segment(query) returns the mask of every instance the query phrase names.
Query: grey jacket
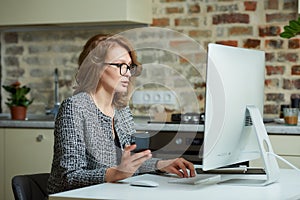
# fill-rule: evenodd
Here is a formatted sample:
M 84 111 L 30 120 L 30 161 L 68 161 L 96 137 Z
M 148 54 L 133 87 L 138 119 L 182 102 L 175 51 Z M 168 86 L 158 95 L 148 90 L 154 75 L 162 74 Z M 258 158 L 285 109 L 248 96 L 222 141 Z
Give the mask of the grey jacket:
M 90 96 L 86 93 L 79 93 L 63 101 L 56 119 L 54 134 L 55 138 L 54 145 L 54 153 L 51 172 L 48 184 L 48 192 L 50 194 L 95 184 L 103 183 L 104 181 L 106 170 L 111 167 L 119 164 L 121 153 L 121 149 L 115 145 L 112 132 L 112 119 L 101 112 L 96 106 Z M 129 107 L 115 111 L 114 120 L 114 124 L 115 132 L 119 138 L 121 148 L 126 144 L 130 144 L 130 135 L 135 133 L 133 118 Z M 145 172 L 154 171 L 157 160 L 153 158 L 145 162 L 140 168 L 138 172 Z

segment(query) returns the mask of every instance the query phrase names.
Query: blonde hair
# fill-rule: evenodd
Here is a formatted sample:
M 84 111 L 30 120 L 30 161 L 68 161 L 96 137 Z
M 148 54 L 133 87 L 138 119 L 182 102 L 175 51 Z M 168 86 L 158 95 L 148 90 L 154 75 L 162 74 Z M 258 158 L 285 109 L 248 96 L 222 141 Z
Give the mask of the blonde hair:
M 77 94 L 81 92 L 95 93 L 102 73 L 104 69 L 104 64 L 106 56 L 108 52 L 113 46 L 118 45 L 126 49 L 131 57 L 132 63 L 137 64 L 137 72 L 135 76 L 140 75 L 142 68 L 140 64 L 137 60 L 136 54 L 134 50 L 129 41 L 122 37 L 118 35 L 113 36 L 101 35 L 100 34 L 92 37 L 87 41 L 83 48 L 83 50 L 79 56 L 78 63 L 79 67 L 76 76 L 76 81 L 77 85 L 73 87 L 75 88 L 74 94 Z M 115 93 L 113 101 L 114 106 L 119 108 L 123 107 L 127 105 L 129 100 L 129 95 L 133 89 L 133 84 L 134 78 L 133 75 L 130 79 L 130 82 L 127 93 Z

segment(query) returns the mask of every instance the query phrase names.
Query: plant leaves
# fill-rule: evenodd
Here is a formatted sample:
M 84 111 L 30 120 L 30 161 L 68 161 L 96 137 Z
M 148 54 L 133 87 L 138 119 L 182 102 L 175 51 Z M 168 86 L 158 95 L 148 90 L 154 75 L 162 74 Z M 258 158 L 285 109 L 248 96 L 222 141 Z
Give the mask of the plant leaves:
M 293 29 L 297 31 L 300 31 L 300 25 L 298 21 L 292 20 L 289 22 L 289 26 Z
M 14 106 L 23 106 L 27 107 L 33 102 L 33 98 L 32 100 L 30 100 L 25 96 L 30 92 L 30 88 L 26 86 L 20 87 L 18 86 L 20 85 L 11 85 L 7 86 L 2 86 L 9 94 L 10 92 L 10 97 L 7 98 L 7 102 L 4 103 L 9 107 Z
M 280 37 L 284 38 L 288 38 L 288 39 L 295 36 L 295 34 L 288 32 L 282 32 L 280 35 Z
M 290 20 L 289 23 L 290 24 L 283 27 L 284 31 L 280 33 L 280 37 L 284 38 L 288 38 L 288 39 L 293 37 L 300 33 L 300 17 L 296 20 L 298 21 L 294 20 Z
M 292 28 L 289 26 L 284 26 L 284 31 L 287 32 L 291 32 L 292 33 L 296 31 L 296 30 Z

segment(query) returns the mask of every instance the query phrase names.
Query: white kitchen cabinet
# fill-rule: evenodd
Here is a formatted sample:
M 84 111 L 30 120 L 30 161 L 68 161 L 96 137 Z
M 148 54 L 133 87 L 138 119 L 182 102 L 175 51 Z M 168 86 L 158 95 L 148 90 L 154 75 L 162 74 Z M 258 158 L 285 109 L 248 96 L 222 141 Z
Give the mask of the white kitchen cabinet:
M 57 0 L 46 1 L 34 0 L 19 1 L 15 0 L 0 0 L 0 26 L 11 26 L 34 25 L 57 25 L 86 24 L 90 25 L 125 24 L 152 24 L 152 0 L 83 0 L 63 0 L 65 1 Z
M 298 168 L 300 168 L 300 136 L 298 135 L 269 135 L 269 136 L 272 146 L 274 153 L 280 156 Z M 260 160 L 250 161 L 250 166 L 262 166 L 262 161 Z M 292 168 L 286 164 L 285 163 L 278 159 L 277 160 L 280 168 Z
M 300 168 L 300 137 L 296 135 L 271 135 L 270 138 L 273 148 L 274 152 L 278 155 L 282 156 L 282 157 L 290 162 L 297 167 Z M 283 168 L 291 168 L 285 164 L 281 161 L 278 161 L 280 167 Z
M 52 129 L 29 129 L 9 128 L 1 129 L 4 141 L 4 158 L 2 158 L 4 161 L 4 169 L 0 169 L 4 172 L 4 198 L 2 195 L 1 199 L 6 200 L 14 200 L 11 185 L 11 180 L 13 176 L 21 174 L 30 174 L 39 173 L 50 172 L 53 154 L 53 148 L 54 138 Z

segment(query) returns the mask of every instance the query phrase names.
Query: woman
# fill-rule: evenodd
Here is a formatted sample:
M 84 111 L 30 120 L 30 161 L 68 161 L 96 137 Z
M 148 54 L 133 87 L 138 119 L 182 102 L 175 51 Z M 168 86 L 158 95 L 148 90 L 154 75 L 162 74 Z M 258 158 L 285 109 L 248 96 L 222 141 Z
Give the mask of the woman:
M 174 173 L 181 177 L 188 177 L 187 168 L 191 171 L 190 176 L 195 176 L 193 164 L 181 158 L 170 160 L 160 160 L 153 158 L 150 149 L 139 153 L 132 154 L 131 151 L 135 149 L 137 145 L 130 145 L 130 136 L 135 132 L 133 118 L 128 106 L 128 98 L 132 84 L 133 76 L 140 74 L 141 68 L 138 62 L 134 51 L 127 40 L 119 36 L 113 36 L 109 37 L 100 35 L 96 35 L 87 41 L 82 52 L 79 57 L 79 67 L 76 77 L 77 85 L 73 96 L 68 98 L 62 102 L 60 109 L 55 122 L 55 137 L 53 162 L 48 187 L 49 194 L 106 182 L 114 182 L 124 179 L 141 172 L 148 172 L 156 170 L 160 170 L 166 172 Z

